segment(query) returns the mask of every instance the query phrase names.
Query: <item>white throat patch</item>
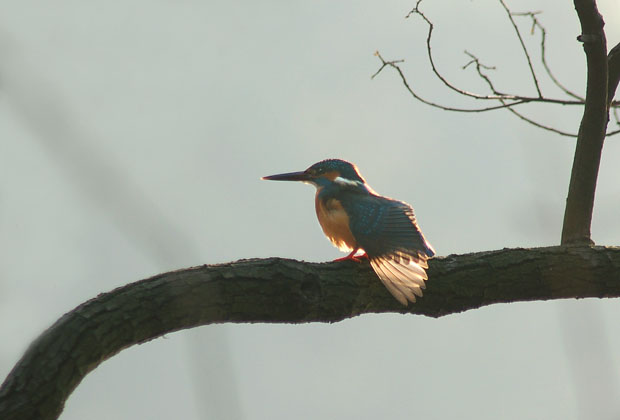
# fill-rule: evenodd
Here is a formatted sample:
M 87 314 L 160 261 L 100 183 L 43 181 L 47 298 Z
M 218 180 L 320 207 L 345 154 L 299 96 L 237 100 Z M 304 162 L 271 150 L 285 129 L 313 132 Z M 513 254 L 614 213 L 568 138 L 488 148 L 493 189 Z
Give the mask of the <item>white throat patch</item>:
M 343 178 L 339 176 L 334 179 L 334 181 L 335 183 L 343 185 L 354 186 L 361 186 L 362 184 L 360 181 L 356 181 Z

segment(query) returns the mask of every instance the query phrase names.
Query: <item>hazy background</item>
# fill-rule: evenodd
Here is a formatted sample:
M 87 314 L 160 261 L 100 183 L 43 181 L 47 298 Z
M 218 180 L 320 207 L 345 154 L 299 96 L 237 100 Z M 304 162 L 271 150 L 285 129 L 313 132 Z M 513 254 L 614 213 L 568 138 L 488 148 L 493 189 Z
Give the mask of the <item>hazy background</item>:
M 370 80 L 380 63 L 373 53 L 378 49 L 386 59 L 402 59 L 411 84 L 426 97 L 447 104 L 482 106 L 453 96 L 431 76 L 425 57 L 426 28 L 418 18 L 403 19 L 416 1 L 141 1 L 109 2 L 0 0 L 0 378 L 4 378 L 32 340 L 64 313 L 97 294 L 164 271 L 243 258 L 277 256 L 321 262 L 343 256 L 323 237 L 314 213 L 312 188 L 303 185 L 261 182 L 259 176 L 302 169 L 319 160 L 335 156 L 356 162 L 375 191 L 413 203 L 424 233 L 440 255 L 513 247 L 558 245 L 575 141 L 527 126 L 504 111 L 488 114 L 453 114 L 426 107 L 408 96 L 394 72 L 387 71 Z M 180 332 L 122 352 L 89 374 L 69 399 L 61 419 L 447 419 L 620 419 L 620 308 L 618 300 L 589 300 L 498 305 L 434 320 L 419 316 L 366 315 L 332 325 L 219 325 Z M 471 70 L 463 71 L 465 48 L 496 68 L 499 89 L 535 94 L 515 36 L 497 0 L 434 1 L 421 4 L 435 25 L 437 64 L 460 87 L 481 91 L 484 87 Z M 566 86 L 583 93 L 585 76 L 583 48 L 574 40 L 581 30 L 571 1 L 513 1 L 515 11 L 544 10 L 540 17 L 548 30 L 549 61 Z M 597 244 L 615 245 L 620 237 L 620 136 L 605 144 L 592 229 Z M 531 107 L 528 114 L 568 131 L 577 131 L 580 111 L 566 107 Z M 610 46 L 620 41 L 620 3 L 600 0 Z M 539 37 L 528 37 L 529 22 L 522 24 L 528 43 L 536 47 Z M 543 77 L 546 93 L 556 94 Z

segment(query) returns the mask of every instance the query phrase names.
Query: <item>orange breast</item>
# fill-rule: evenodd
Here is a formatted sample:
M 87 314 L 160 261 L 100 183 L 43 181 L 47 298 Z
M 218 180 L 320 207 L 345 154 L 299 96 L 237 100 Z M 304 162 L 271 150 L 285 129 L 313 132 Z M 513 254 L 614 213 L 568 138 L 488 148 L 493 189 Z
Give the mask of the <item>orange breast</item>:
M 324 233 L 336 247 L 343 251 L 351 251 L 357 247 L 355 239 L 349 227 L 349 218 L 341 204 L 337 199 L 329 199 L 324 202 L 317 198 L 316 201 L 316 211 L 318 219 Z

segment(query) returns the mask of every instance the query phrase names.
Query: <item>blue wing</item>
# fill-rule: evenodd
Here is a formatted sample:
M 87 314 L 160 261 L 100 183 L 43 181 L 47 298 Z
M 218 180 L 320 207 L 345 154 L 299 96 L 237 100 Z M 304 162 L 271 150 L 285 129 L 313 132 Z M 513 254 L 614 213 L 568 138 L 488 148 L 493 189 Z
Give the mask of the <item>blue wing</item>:
M 341 200 L 350 218 L 350 227 L 360 247 L 364 249 L 369 256 L 384 256 L 396 253 L 407 255 L 416 258 L 426 259 L 436 254 L 421 232 L 417 224 L 412 207 L 406 203 L 372 195 L 359 195 L 358 197 L 347 199 L 345 197 Z
M 412 207 L 406 203 L 374 195 L 346 194 L 341 200 L 350 218 L 350 228 L 360 248 L 364 249 L 370 260 L 371 265 L 378 276 L 395 298 L 405 305 L 408 301 L 415 302 L 416 296 L 422 296 L 422 291 L 425 287 L 427 259 L 435 255 L 434 250 L 424 237 L 417 224 Z

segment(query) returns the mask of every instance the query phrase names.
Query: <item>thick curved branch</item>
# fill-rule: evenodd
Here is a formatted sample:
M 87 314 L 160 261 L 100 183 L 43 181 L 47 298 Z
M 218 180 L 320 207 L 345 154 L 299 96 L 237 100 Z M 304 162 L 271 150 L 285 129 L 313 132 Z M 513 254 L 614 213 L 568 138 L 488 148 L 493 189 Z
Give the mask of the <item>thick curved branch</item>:
M 586 100 L 582 120 L 579 128 L 563 224 L 561 244 L 576 243 L 591 243 L 591 236 L 590 231 L 595 192 L 601 155 L 609 118 L 608 105 L 608 63 L 606 42 L 603 17 L 599 14 L 595 0 L 573 0 L 581 25 L 582 33 L 578 38 L 582 43 L 586 55 L 587 73 Z
M 3 420 L 54 419 L 59 416 L 69 395 L 85 376 L 102 362 L 129 346 L 148 341 L 174 331 L 213 323 L 234 322 L 302 323 L 311 322 L 334 322 L 366 313 L 394 312 L 418 314 L 437 317 L 497 303 L 567 298 L 604 297 L 620 297 L 620 247 L 550 247 L 535 249 L 511 249 L 437 258 L 430 261 L 428 287 L 423 298 L 406 309 L 393 299 L 377 278 L 367 262 L 307 263 L 277 258 L 246 260 L 221 265 L 203 266 L 167 273 L 121 287 L 84 303 L 62 317 L 33 343 L 5 380 L 0 390 L 0 416 Z

